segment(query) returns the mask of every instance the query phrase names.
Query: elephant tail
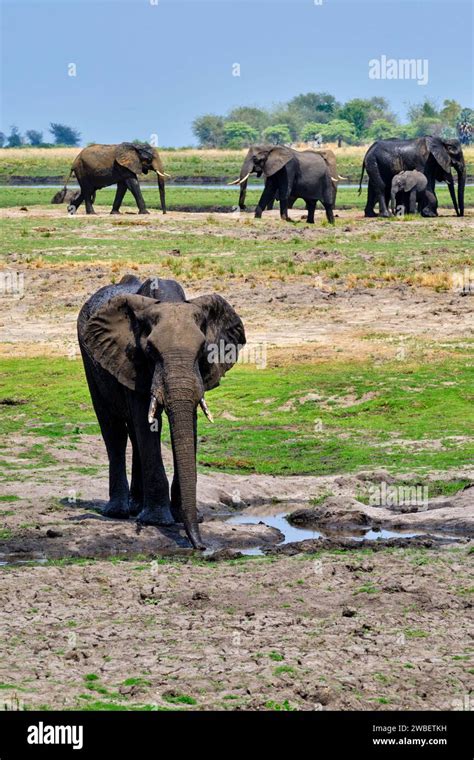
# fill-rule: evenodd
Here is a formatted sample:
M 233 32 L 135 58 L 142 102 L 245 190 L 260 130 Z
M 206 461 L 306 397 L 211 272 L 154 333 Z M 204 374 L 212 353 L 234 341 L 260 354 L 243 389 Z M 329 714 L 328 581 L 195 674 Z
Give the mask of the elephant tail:
M 359 195 L 361 194 L 362 190 L 362 182 L 364 174 L 365 168 L 365 157 L 362 166 L 362 171 L 360 179 L 358 194 Z

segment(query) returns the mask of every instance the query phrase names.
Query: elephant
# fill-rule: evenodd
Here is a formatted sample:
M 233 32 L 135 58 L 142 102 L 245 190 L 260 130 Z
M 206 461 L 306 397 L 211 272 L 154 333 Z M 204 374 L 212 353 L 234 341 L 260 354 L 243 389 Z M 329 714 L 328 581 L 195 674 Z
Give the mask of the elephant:
M 61 204 L 65 202 L 70 204 L 79 197 L 81 190 L 75 190 L 69 189 L 65 186 L 55 194 L 51 200 L 51 204 Z M 92 203 L 95 199 L 95 191 L 92 197 Z
M 254 172 L 258 177 L 265 176 L 265 187 L 255 211 L 255 217 L 260 218 L 263 212 L 278 196 L 280 201 L 280 217 L 289 222 L 288 211 L 298 197 L 304 199 L 308 210 L 307 223 L 314 223 L 314 211 L 318 200 L 322 202 L 329 222 L 334 224 L 334 209 L 338 180 L 334 154 L 330 150 L 317 152 L 312 150 L 298 151 L 288 147 L 279 145 L 262 145 L 250 147 L 240 171 L 240 178 L 228 184 L 240 184 L 239 208 L 245 209 L 245 199 L 248 177 Z
M 391 191 L 391 183 L 394 176 L 403 170 L 417 170 L 424 173 L 427 178 L 426 204 L 421 210 L 422 216 L 437 216 L 437 201 L 435 191 L 435 181 L 446 181 L 457 216 L 464 216 L 464 192 L 466 180 L 466 165 L 460 142 L 455 139 L 442 139 L 431 135 L 409 140 L 394 139 L 380 140 L 372 144 L 365 154 L 359 186 L 359 195 L 361 191 L 363 175 L 366 169 L 369 177 L 367 201 L 365 209 L 365 217 L 376 216 L 374 209 L 375 202 L 379 204 L 380 217 L 390 217 L 388 207 Z M 451 168 L 455 168 L 458 178 L 458 199 L 456 196 Z M 432 193 L 435 200 L 434 204 L 429 202 Z
M 417 202 L 420 209 L 426 208 L 427 203 L 436 211 L 436 199 L 434 195 L 427 190 L 428 179 L 423 173 L 415 170 L 401 172 L 393 177 L 391 185 L 391 211 L 395 216 L 397 205 L 397 197 L 402 200 L 405 211 L 411 214 L 416 214 Z
M 139 524 L 168 525 L 182 520 L 191 545 L 197 549 L 205 548 L 199 532 L 196 501 L 197 406 L 213 421 L 204 397 L 205 392 L 218 386 L 222 377 L 238 359 L 238 353 L 246 341 L 243 323 L 229 303 L 219 294 L 204 295 L 188 300 L 180 284 L 172 280 L 149 278 L 143 282 L 133 275 L 125 275 L 118 284 L 102 287 L 87 300 L 78 315 L 78 338 L 89 390 L 109 459 L 109 500 L 103 512 L 106 517 L 123 518 L 136 515 Z M 160 442 L 163 410 L 167 415 L 170 427 L 174 474 L 170 491 L 162 459 Z M 129 437 L 133 449 L 130 487 L 126 473 L 126 445 Z
M 157 174 L 162 212 L 166 214 L 165 191 L 165 177 L 170 176 L 165 173 L 159 154 L 156 149 L 146 144 L 124 143 L 114 145 L 92 145 L 85 148 L 78 155 L 73 163 L 66 185 L 71 175 L 75 175 L 80 186 L 80 194 L 68 205 L 68 212 L 73 215 L 84 199 L 87 214 L 94 214 L 93 203 L 96 190 L 117 183 L 117 189 L 111 213 L 116 214 L 120 213 L 120 207 L 124 196 L 127 190 L 131 191 L 135 199 L 140 214 L 148 214 L 136 175 L 142 173 L 146 174 L 152 168 Z

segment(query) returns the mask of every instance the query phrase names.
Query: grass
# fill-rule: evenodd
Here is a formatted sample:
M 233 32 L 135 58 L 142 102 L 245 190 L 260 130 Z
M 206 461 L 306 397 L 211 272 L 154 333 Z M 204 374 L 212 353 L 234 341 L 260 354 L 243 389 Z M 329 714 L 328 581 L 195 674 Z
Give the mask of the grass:
M 166 190 L 167 206 L 170 211 L 237 211 L 239 191 L 234 189 L 212 189 L 188 187 L 176 185 L 168 185 Z M 47 206 L 51 209 L 50 200 L 59 188 L 14 187 L 2 186 L 0 190 L 0 208 Z M 342 187 L 338 190 L 336 207 L 340 209 L 354 208 L 361 210 L 366 206 L 366 188 L 359 196 L 357 187 Z M 115 189 L 104 188 L 97 193 L 96 205 L 110 211 L 115 194 Z M 157 187 L 142 186 L 145 201 L 149 209 L 160 209 Z M 449 192 L 445 186 L 439 184 L 436 191 L 441 208 L 452 208 Z M 261 194 L 261 189 L 253 189 L 250 184 L 246 199 L 247 211 L 252 210 L 256 205 Z M 465 200 L 466 207 L 472 207 L 474 203 L 474 187 L 466 187 Z M 136 210 L 136 205 L 132 196 L 127 192 L 123 204 L 124 208 Z M 294 207 L 304 209 L 304 202 L 298 201 Z M 66 204 L 55 207 L 62 210 L 66 216 Z M 83 205 L 78 213 L 83 214 Z
M 237 365 L 208 399 L 217 423 L 212 425 L 199 413 L 199 467 L 233 472 L 264 473 L 279 475 L 346 473 L 368 468 L 385 468 L 395 473 L 410 470 L 422 473 L 432 469 L 459 467 L 473 460 L 473 444 L 467 433 L 474 427 L 473 390 L 474 370 L 468 358 L 454 353 L 448 360 L 416 363 L 388 362 L 378 365 L 368 362 L 339 362 L 258 369 L 248 365 Z M 6 434 L 24 433 L 32 439 L 23 456 L 13 463 L 4 458 L 4 478 L 21 479 L 22 470 L 47 468 L 57 460 L 47 442 L 77 441 L 79 435 L 98 434 L 99 430 L 91 404 L 81 362 L 57 358 L 5 359 L 0 362 L 0 397 L 21 397 L 28 402 L 19 406 L 0 406 L 0 425 Z M 301 403 L 297 400 L 314 391 L 323 398 L 347 397 L 349 390 L 357 399 L 369 392 L 375 392 L 370 400 L 350 406 L 326 405 L 314 402 Z M 230 408 L 237 420 L 229 420 L 222 416 Z M 441 441 L 438 448 L 423 444 L 434 439 Z M 292 410 L 284 407 L 292 398 L 295 402 Z M 315 430 L 315 419 L 321 422 Z M 38 442 L 36 435 L 46 438 Z
M 320 217 L 311 229 L 303 220 L 289 225 L 272 218 L 255 220 L 250 213 L 238 218 L 230 214 L 225 217 L 210 216 L 212 225 L 204 218 L 197 223 L 195 215 L 184 215 L 178 220 L 158 214 L 143 218 L 135 214 L 110 217 L 105 206 L 103 216 L 88 217 L 83 214 L 42 219 L 27 214 L 2 219 L 2 235 L 0 241 L 0 260 L 7 269 L 49 269 L 50 277 L 65 266 L 72 271 L 97 264 L 107 270 L 112 281 L 118 281 L 124 273 L 137 270 L 142 265 L 150 266 L 152 274 L 179 279 L 184 283 L 210 278 L 231 282 L 240 277 L 245 277 L 256 286 L 260 280 L 271 287 L 273 281 L 295 280 L 301 278 L 315 287 L 386 287 L 400 283 L 447 291 L 455 288 L 454 276 L 461 277 L 472 264 L 471 250 L 474 243 L 474 235 L 466 223 L 460 232 L 453 235 L 453 227 L 441 218 L 435 221 L 420 219 L 408 222 L 393 220 L 369 220 L 370 226 L 361 216 L 337 221 L 335 228 L 323 227 Z M 66 314 L 71 307 L 65 304 L 62 308 Z
M 221 180 L 236 179 L 247 150 L 209 149 L 205 150 L 191 149 L 160 149 L 159 150 L 166 170 L 175 179 L 212 178 Z M 72 162 L 82 148 L 43 148 L 23 147 L 21 148 L 0 150 L 0 182 L 12 181 L 15 177 L 48 178 L 53 177 L 60 181 L 68 175 Z M 352 182 L 359 182 L 363 157 L 368 146 L 346 146 L 338 149 L 334 143 L 326 146 L 332 148 L 336 155 L 338 171 Z M 474 147 L 463 147 L 469 176 L 474 173 Z

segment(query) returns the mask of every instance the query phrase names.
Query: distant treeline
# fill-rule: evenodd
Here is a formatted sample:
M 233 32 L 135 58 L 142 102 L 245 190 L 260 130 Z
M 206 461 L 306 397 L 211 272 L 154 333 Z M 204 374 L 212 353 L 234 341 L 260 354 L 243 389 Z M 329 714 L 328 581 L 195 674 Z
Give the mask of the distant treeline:
M 432 100 L 426 99 L 421 103 L 411 105 L 408 110 L 407 123 L 402 124 L 391 110 L 388 101 L 382 97 L 373 97 L 369 99 L 356 98 L 340 104 L 331 93 L 310 93 L 296 95 L 289 101 L 269 109 L 252 106 L 242 106 L 232 109 L 227 115 L 207 114 L 197 117 L 192 124 L 192 130 L 201 148 L 220 148 L 239 149 L 260 141 L 274 144 L 336 142 L 340 145 L 361 145 L 379 139 L 394 137 L 402 138 L 412 138 L 425 135 L 435 135 L 446 139 L 455 138 L 467 145 L 474 143 L 474 110 L 463 106 L 455 100 L 445 99 L 441 108 Z M 14 148 L 27 145 L 39 147 L 79 146 L 81 135 L 75 128 L 61 123 L 51 123 L 48 130 L 53 138 L 53 142 L 44 141 L 42 131 L 28 128 L 23 136 L 16 125 L 11 125 L 9 135 L 0 132 L 0 147 Z M 142 142 L 139 138 L 132 142 Z
M 374 140 L 393 137 L 410 138 L 430 134 L 448 138 L 458 138 L 466 145 L 474 141 L 474 111 L 453 100 L 445 100 L 440 109 L 434 101 L 427 99 L 419 104 L 411 105 L 408 111 L 408 123 L 400 124 L 385 98 L 353 99 L 341 104 L 329 93 L 313 93 L 299 94 L 288 102 L 269 109 L 252 106 L 243 106 L 235 108 L 226 115 L 206 114 L 195 119 L 192 129 L 201 147 L 241 148 L 258 141 L 282 144 L 297 142 L 333 142 L 351 144 L 364 144 Z

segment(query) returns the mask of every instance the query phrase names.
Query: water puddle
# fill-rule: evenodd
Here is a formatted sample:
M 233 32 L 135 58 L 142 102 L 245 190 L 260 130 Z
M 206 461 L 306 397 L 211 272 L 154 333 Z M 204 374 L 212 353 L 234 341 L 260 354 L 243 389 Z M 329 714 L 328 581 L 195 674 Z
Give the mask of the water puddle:
M 0 553 L 0 566 L 11 565 L 20 565 L 32 563 L 39 564 L 44 564 L 47 562 L 47 558 L 43 554 L 37 553 L 22 553 L 20 556 L 18 553 Z M 19 556 L 23 557 L 19 560 Z
M 311 528 L 292 525 L 287 519 L 288 512 L 282 512 L 275 514 L 249 514 L 244 512 L 224 520 L 228 524 L 235 525 L 256 524 L 263 523 L 269 527 L 277 528 L 285 536 L 278 544 L 279 546 L 290 543 L 303 541 L 308 539 L 335 538 L 357 541 L 375 541 L 396 538 L 414 538 L 428 536 L 456 540 L 460 537 L 425 531 L 409 532 L 411 531 L 366 528 L 355 531 L 328 531 L 324 532 Z M 262 555 L 263 551 L 259 548 L 244 548 L 239 550 L 243 555 Z

